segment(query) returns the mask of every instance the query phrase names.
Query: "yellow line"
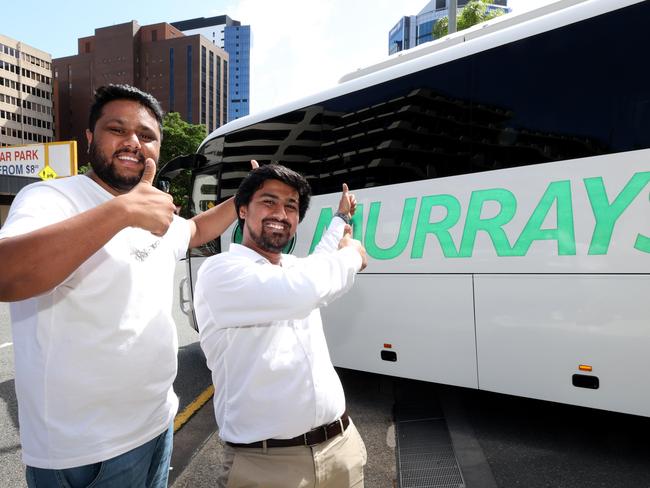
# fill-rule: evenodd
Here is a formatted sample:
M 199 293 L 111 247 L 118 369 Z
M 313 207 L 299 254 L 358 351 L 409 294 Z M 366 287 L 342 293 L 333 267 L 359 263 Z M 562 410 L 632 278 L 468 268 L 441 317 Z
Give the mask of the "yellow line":
M 176 433 L 198 410 L 207 402 L 211 399 L 214 393 L 214 386 L 211 385 L 207 388 L 186 407 L 182 412 L 178 413 L 174 420 L 174 433 Z

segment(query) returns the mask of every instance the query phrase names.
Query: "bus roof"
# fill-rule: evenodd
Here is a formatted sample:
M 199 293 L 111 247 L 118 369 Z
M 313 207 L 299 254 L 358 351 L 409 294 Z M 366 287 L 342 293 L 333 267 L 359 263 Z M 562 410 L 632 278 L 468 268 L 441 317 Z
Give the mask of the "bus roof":
M 340 78 L 339 83 L 343 83 L 401 63 L 445 49 L 456 44 L 481 37 L 512 26 L 526 22 L 588 0 L 558 0 L 554 2 L 535 9 L 519 13 L 511 13 L 499 16 L 484 22 L 475 25 L 467 29 L 450 34 L 442 38 L 422 44 L 410 49 L 401 51 L 376 64 L 361 68 L 346 74 Z
M 207 141 L 222 134 L 243 128 L 295 110 L 302 109 L 326 100 L 357 91 L 414 72 L 451 61 L 528 37 L 628 6 L 645 0 L 560 0 L 544 7 L 519 14 L 507 14 L 438 40 L 394 56 L 383 62 L 358 70 L 343 77 L 338 84 L 326 90 L 262 111 L 248 115 L 230 122 L 218 128 L 206 137 L 199 147 L 203 147 Z

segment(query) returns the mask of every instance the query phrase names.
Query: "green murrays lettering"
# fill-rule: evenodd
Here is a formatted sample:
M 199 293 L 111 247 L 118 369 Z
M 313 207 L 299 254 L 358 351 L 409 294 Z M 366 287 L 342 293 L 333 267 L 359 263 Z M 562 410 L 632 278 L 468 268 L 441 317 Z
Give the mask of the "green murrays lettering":
M 404 202 L 403 211 L 398 235 L 394 244 L 387 248 L 382 248 L 377 245 L 376 239 L 379 217 L 381 206 L 381 202 L 371 202 L 364 242 L 368 256 L 378 259 L 383 260 L 393 259 L 401 254 L 407 246 L 410 236 L 414 212 L 417 201 L 417 198 L 407 198 Z
M 411 259 L 418 259 L 422 258 L 427 235 L 432 235 L 436 237 L 439 243 L 444 256 L 447 257 L 458 257 L 458 252 L 449 231 L 459 220 L 461 213 L 461 206 L 457 199 L 451 195 L 442 195 L 424 196 L 421 201 L 411 253 Z M 435 206 L 443 207 L 446 211 L 446 215 L 442 220 L 435 222 L 430 222 L 431 209 Z
M 596 222 L 588 252 L 589 255 L 600 255 L 607 254 L 613 231 L 617 220 L 650 181 L 650 172 L 635 173 L 618 195 L 614 199 L 610 204 L 602 177 L 584 178 L 584 183 Z M 648 238 L 639 234 L 634 247 L 645 252 L 650 252 Z
M 482 230 L 489 235 L 498 256 L 507 256 L 511 254 L 511 248 L 506 234 L 502 227 L 512 220 L 516 212 L 517 202 L 513 193 L 505 189 L 490 189 L 472 192 L 460 247 L 459 257 L 471 257 L 473 250 L 477 233 Z M 484 203 L 488 201 L 496 201 L 500 207 L 499 212 L 491 218 L 482 219 L 481 215 Z
M 557 240 L 558 255 L 576 255 L 576 247 L 570 181 L 564 181 L 552 182 L 547 188 L 520 235 L 513 248 L 512 256 L 522 256 L 526 255 L 532 243 L 537 240 Z M 555 204 L 557 228 L 542 229 L 542 225 Z
M 380 234 L 384 243 L 391 238 L 382 230 L 380 217 L 382 202 L 378 201 L 370 203 L 366 221 L 363 204 L 359 204 L 352 220 L 354 238 L 363 241 L 369 256 L 379 260 L 389 260 L 400 256 L 408 246 L 413 233 L 410 259 L 423 259 L 426 246 L 435 246 L 436 241 L 445 258 L 472 258 L 478 233 L 483 231 L 490 239 L 498 257 L 526 256 L 535 241 L 557 241 L 557 256 L 575 256 L 577 252 L 571 180 L 552 181 L 547 187 L 519 235 L 510 237 L 516 237 L 512 246 L 505 228 L 513 219 L 518 209 L 517 199 L 511 191 L 503 188 L 484 189 L 471 192 L 460 243 L 457 248 L 451 233 L 461 220 L 462 208 L 461 203 L 455 196 L 448 194 L 426 195 L 421 197 L 417 219 L 413 219 L 419 198 L 413 197 L 405 198 L 399 229 L 392 244 L 382 248 L 376 241 Z M 602 255 L 607 254 L 616 224 L 625 211 L 650 182 L 650 171 L 635 173 L 620 192 L 610 200 L 602 177 L 585 178 L 583 181 L 595 222 L 587 255 Z M 333 217 L 333 208 L 322 208 L 314 232 L 309 252 L 312 253 Z M 635 250 L 650 254 L 650 236 L 638 233 L 634 245 Z M 485 217 L 487 205 L 496 208 L 496 215 Z M 544 227 L 546 220 L 555 221 L 554 225 Z M 414 220 L 416 229 L 411 233 Z M 433 219 L 432 214 L 439 216 Z

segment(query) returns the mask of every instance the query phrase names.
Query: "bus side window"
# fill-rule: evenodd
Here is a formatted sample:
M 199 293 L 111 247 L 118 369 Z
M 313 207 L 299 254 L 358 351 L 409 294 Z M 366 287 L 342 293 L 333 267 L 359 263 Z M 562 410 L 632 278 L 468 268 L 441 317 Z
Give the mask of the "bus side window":
M 218 203 L 217 184 L 217 172 L 212 173 L 205 173 L 197 174 L 192 183 L 190 203 L 190 211 L 192 216 L 197 215 L 213 207 Z M 190 252 L 192 257 L 206 257 L 220 252 L 220 237 L 214 240 L 197 247 L 191 249 Z

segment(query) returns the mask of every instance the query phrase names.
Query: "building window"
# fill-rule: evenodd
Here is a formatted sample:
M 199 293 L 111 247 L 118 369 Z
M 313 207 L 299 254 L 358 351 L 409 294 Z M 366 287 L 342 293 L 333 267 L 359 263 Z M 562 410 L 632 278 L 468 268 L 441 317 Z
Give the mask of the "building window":
M 215 95 L 216 101 L 216 117 L 218 126 L 220 126 L 222 122 L 221 115 L 221 85 L 222 81 L 221 58 L 217 57 L 216 62 L 216 66 L 217 70 L 216 75 L 216 91 Z
M 187 85 L 186 102 L 187 120 L 190 124 L 193 122 L 192 117 L 192 46 L 188 44 L 186 54 L 186 71 Z
M 207 108 L 207 51 L 205 46 L 201 46 L 201 74 L 200 81 L 201 85 L 200 92 L 201 101 L 200 110 L 200 118 L 199 122 L 206 125 L 207 117 L 206 112 Z
M 174 111 L 175 96 L 174 89 L 175 88 L 174 83 L 174 49 L 172 46 L 169 50 L 169 110 L 170 112 Z
M 214 82 L 214 53 L 211 51 L 209 54 L 209 73 L 208 84 L 209 88 L 208 105 L 208 133 L 211 133 L 214 129 Z
M 228 114 L 227 103 L 229 90 L 228 79 L 228 72 L 229 74 L 228 66 L 228 62 L 224 60 L 223 65 L 223 79 L 224 89 L 222 95 L 224 99 L 222 105 L 222 120 L 227 122 L 228 118 Z

